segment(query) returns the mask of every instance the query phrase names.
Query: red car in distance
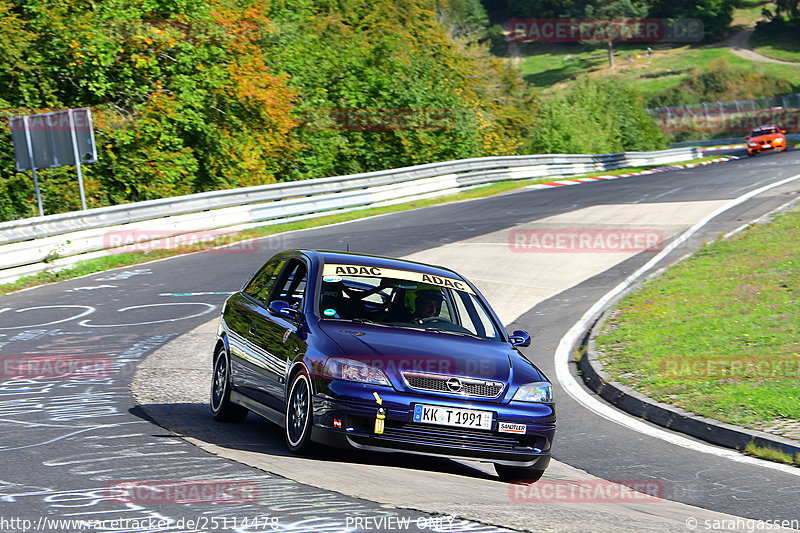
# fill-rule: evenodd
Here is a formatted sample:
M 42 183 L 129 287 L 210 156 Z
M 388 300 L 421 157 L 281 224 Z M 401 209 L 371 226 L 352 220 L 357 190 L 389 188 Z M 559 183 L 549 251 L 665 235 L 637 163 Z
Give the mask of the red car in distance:
M 787 132 L 775 125 L 764 125 L 752 130 L 749 136 L 745 137 L 747 141 L 747 148 L 748 156 L 753 156 L 763 151 L 771 151 L 775 150 L 786 151 L 787 147 L 785 133 Z

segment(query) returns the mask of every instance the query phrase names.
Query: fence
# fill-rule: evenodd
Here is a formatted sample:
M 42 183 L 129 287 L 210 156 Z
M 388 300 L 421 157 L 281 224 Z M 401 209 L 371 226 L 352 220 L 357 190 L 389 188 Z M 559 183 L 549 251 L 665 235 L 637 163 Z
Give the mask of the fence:
M 744 149 L 746 142 L 744 136 L 740 137 L 705 140 L 685 141 L 669 143 L 670 147 L 675 148 L 692 146 L 707 147 L 711 147 L 718 146 L 723 147 L 727 145 L 739 145 Z M 800 141 L 800 134 L 788 134 L 785 136 L 788 141 L 796 142 Z
M 747 132 L 763 124 L 778 124 L 788 131 L 800 131 L 800 94 L 791 94 L 762 99 L 727 101 L 648 109 L 648 113 L 658 121 L 662 131 L 669 132 L 694 131 L 700 133 L 729 132 Z
M 52 268 L 62 268 L 78 261 L 114 252 L 107 237 L 123 231 L 144 234 L 157 227 L 157 239 L 222 228 L 231 231 L 354 210 L 380 206 L 443 195 L 492 182 L 547 177 L 555 178 L 627 167 L 666 164 L 702 157 L 698 148 L 680 148 L 654 152 L 633 152 L 599 155 L 546 155 L 481 158 L 431 164 L 367 173 L 196 194 L 12 221 L 0 223 L 0 284 Z

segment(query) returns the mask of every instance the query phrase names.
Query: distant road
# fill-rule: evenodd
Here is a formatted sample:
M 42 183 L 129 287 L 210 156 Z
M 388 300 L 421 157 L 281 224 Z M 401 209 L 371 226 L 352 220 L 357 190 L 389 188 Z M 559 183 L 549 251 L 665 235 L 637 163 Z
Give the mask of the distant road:
M 754 52 L 749 42 L 750 38 L 755 31 L 755 27 L 750 27 L 735 34 L 726 41 L 732 52 L 740 57 L 753 61 L 767 63 L 772 63 L 798 66 L 800 63 L 773 59 Z

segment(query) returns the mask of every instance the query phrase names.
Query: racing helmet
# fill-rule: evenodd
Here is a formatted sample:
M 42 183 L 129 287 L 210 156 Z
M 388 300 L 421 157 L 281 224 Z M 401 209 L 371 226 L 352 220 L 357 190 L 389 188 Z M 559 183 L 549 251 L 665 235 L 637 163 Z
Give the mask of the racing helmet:
M 434 285 L 424 284 L 419 284 L 417 289 L 407 290 L 405 294 L 405 305 L 412 315 L 416 314 L 418 300 L 427 300 L 435 302 L 435 309 L 434 316 L 438 316 L 441 310 L 441 306 L 444 299 L 440 288 Z

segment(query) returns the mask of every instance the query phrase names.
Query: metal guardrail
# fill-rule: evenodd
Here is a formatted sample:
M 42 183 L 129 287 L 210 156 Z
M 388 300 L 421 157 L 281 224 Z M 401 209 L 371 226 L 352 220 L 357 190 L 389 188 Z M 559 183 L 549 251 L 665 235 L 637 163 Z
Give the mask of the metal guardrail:
M 679 148 L 654 152 L 632 152 L 598 155 L 547 155 L 490 157 L 437 163 L 359 174 L 202 193 L 0 223 L 0 284 L 53 266 L 42 263 L 57 257 L 73 257 L 109 249 L 111 244 L 107 238 L 110 233 L 156 231 L 159 238 L 222 228 L 237 229 L 326 215 L 331 213 L 402 202 L 451 193 L 458 190 L 498 181 L 567 176 L 627 167 L 666 164 L 702 157 L 698 148 Z

